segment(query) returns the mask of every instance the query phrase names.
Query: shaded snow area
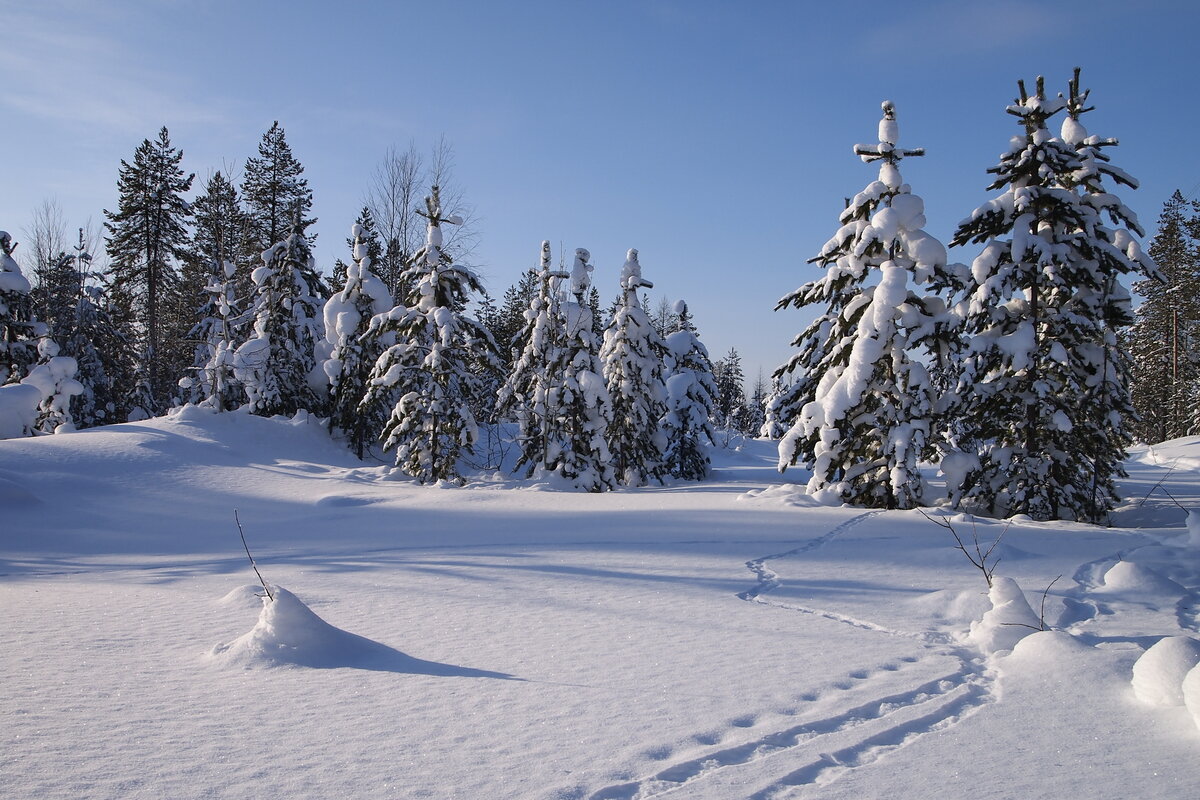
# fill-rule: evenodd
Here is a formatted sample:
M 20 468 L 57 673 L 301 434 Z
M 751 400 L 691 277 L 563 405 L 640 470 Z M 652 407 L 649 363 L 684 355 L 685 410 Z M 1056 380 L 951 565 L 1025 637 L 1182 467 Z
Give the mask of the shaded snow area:
M 805 493 L 806 471 L 774 472 L 774 444 L 760 441 L 715 451 L 712 480 L 598 494 L 568 492 L 487 472 L 462 487 L 420 487 L 377 462 L 358 462 L 313 419 L 275 420 L 190 409 L 171 418 L 0 443 L 0 670 L 0 798 L 509 798 L 552 799 L 717 798 L 1200 797 L 1200 559 L 1185 509 L 1200 508 L 1200 440 L 1180 440 L 1133 452 L 1115 528 L 1014 520 L 993 553 L 1001 558 L 991 591 L 945 530 L 915 513 L 820 506 Z M 938 510 L 968 542 L 992 543 L 1005 525 Z M 274 599 L 265 598 L 239 540 L 234 508 Z

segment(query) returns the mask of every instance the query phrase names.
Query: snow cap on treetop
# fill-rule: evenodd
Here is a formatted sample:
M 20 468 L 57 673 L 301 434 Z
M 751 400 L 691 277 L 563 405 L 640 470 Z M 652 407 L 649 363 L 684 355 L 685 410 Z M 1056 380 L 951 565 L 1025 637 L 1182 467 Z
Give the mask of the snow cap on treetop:
M 895 109 L 893 102 L 889 100 L 884 100 L 881 105 L 884 115 L 879 124 L 878 129 L 878 136 L 880 144 L 888 144 L 895 146 L 898 142 L 899 135 L 898 124 L 896 120 Z
M 643 285 L 642 276 L 642 270 L 638 258 L 638 250 L 630 248 L 627 252 L 627 257 L 620 274 L 621 285 L 628 289 Z
M 575 252 L 575 258 L 570 275 L 570 292 L 580 297 L 590 286 L 590 274 L 594 268 L 588 261 L 591 253 L 585 248 L 577 248 Z
M 672 309 L 674 313 L 681 316 L 687 313 L 687 303 L 681 299 L 675 302 Z

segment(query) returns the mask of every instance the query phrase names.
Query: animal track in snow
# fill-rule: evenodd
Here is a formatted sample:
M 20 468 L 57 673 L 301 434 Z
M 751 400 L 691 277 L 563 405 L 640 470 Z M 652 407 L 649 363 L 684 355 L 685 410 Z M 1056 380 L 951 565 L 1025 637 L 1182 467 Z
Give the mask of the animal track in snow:
M 713 778 L 725 770 L 751 764 L 761 766 L 770 783 L 754 797 L 765 799 L 806 784 L 826 780 L 833 770 L 850 769 L 870 763 L 885 753 L 909 743 L 918 736 L 948 726 L 991 699 L 991 690 L 976 662 L 957 656 L 959 668 L 934 676 L 915 687 L 868 699 L 843 711 L 776 730 L 755 739 L 716 749 L 672 763 L 648 778 L 611 784 L 592 793 L 589 800 L 645 800 L 694 782 Z M 864 686 L 863 682 L 886 674 L 881 667 L 857 681 L 846 681 L 847 689 Z M 780 763 L 767 765 L 767 759 Z

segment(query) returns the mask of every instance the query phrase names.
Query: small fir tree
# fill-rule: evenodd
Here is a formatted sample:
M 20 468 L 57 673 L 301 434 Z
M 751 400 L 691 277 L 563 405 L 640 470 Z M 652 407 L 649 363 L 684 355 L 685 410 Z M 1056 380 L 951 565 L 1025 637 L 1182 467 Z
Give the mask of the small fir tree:
M 676 329 L 668 335 L 665 341 L 669 365 L 669 376 L 666 381 L 667 411 L 661 421 L 667 439 L 666 464 L 670 475 L 687 480 L 702 480 L 709 475 L 710 461 L 707 449 L 715 440 L 711 424 L 717 387 L 707 349 L 699 340 L 696 328 L 691 319 L 686 303 L 680 301 L 673 306 L 672 315 Z
M 557 473 L 577 488 L 591 492 L 605 491 L 614 488 L 616 478 L 606 436 L 613 423 L 613 404 L 605 383 L 599 354 L 600 338 L 595 332 L 595 304 L 598 296 L 591 282 L 590 252 L 580 247 L 576 252 L 569 280 L 569 290 L 574 302 L 564 302 L 561 307 L 565 328 L 563 348 L 563 373 L 558 410 L 562 434 L 562 448 L 556 468 Z
M 542 241 L 538 276 L 539 293 L 531 300 L 525 315 L 526 323 L 519 336 L 524 346 L 497 398 L 496 411 L 498 415 L 512 414 L 518 423 L 521 454 L 516 469 L 527 465 L 530 476 L 535 470 L 554 471 L 562 449 L 562 438 L 560 410 L 565 351 L 564 347 L 565 323 L 560 306 L 559 285 L 569 274 L 552 269 L 550 241 Z
M 262 254 L 263 264 L 252 273 L 257 292 L 253 307 L 254 323 L 251 337 L 239 346 L 234 357 L 235 376 L 245 389 L 250 412 L 261 416 L 294 415 L 298 410 L 318 411 L 321 401 L 309 380 L 316 364 L 316 343 L 324 337 L 319 315 L 321 301 L 310 293 L 310 284 L 303 276 L 316 270 L 303 227 L 303 223 L 298 217 L 294 228 L 286 238 Z
M 16 247 L 8 231 L 0 231 L 0 385 L 20 382 L 27 374 L 37 360 L 37 340 L 44 332 L 34 318 L 31 286 L 12 255 Z
M 459 455 L 473 446 L 479 433 L 470 405 L 477 379 L 469 368 L 469 354 L 474 350 L 491 351 L 490 368 L 499 368 L 492 337 L 478 322 L 462 313 L 470 294 L 482 288 L 473 270 L 452 263 L 442 250 L 442 223 L 457 224 L 458 217 L 443 217 L 436 184 L 426 202 L 427 244 L 415 255 L 403 283 L 414 287 L 405 304 L 371 320 L 369 335 L 395 334 L 397 341 L 381 355 L 372 374 L 368 403 L 396 388 L 401 394 L 383 430 L 384 450 L 396 450 L 396 465 L 423 484 L 442 481 L 465 482 L 458 469 Z
M 330 431 L 340 431 L 356 454 L 361 460 L 369 443 L 377 437 L 387 420 L 386 398 L 380 394 L 367 401 L 369 382 L 374 365 L 393 337 L 386 335 L 381 339 L 367 333 L 374 315 L 387 313 L 393 306 L 393 300 L 385 285 L 372 271 L 371 232 L 362 222 L 353 225 L 351 238 L 354 263 L 348 266 L 344 288 L 325 303 L 324 324 L 329 355 L 323 362 L 323 369 L 329 383 Z
M 660 481 L 667 474 L 663 458 L 667 443 L 659 423 L 666 411 L 663 356 L 666 348 L 641 306 L 637 292 L 642 287 L 652 288 L 653 284 L 643 279 L 637 250 L 630 249 L 621 273 L 622 299 L 606 332 L 600 354 L 607 389 L 613 405 L 613 418 L 607 438 L 618 480 L 628 486 L 642 486 L 651 480 Z

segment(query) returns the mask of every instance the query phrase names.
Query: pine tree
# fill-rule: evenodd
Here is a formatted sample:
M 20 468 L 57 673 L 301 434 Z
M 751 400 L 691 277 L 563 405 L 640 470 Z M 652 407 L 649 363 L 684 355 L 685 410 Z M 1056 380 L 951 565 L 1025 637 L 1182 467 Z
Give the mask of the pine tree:
M 1133 289 L 1145 299 L 1137 310 L 1134 324 L 1128 333 L 1128 344 L 1132 359 L 1132 399 L 1138 418 L 1134 431 L 1141 440 L 1152 443 L 1180 437 L 1200 429 L 1192 420 L 1200 408 L 1195 399 L 1195 388 L 1200 381 L 1200 365 L 1194 355 L 1200 352 L 1200 246 L 1189 234 L 1187 213 L 1189 204 L 1177 189 L 1163 206 L 1156 232 L 1148 251 L 1160 269 L 1163 280 L 1146 280 L 1135 283 Z
M 600 354 L 607 389 L 613 405 L 613 420 L 609 427 L 607 438 L 618 480 L 628 486 L 642 486 L 650 480 L 660 481 L 667 474 L 663 458 L 667 443 L 659 422 L 667 412 L 663 360 L 665 345 L 642 308 L 637 293 L 641 287 L 652 288 L 653 284 L 643 279 L 637 250 L 630 249 L 621 273 L 621 303 L 606 331 Z
M 396 334 L 397 342 L 382 353 L 371 376 L 372 391 L 366 396 L 369 403 L 395 387 L 402 393 L 383 429 L 384 450 L 396 449 L 396 465 L 423 484 L 444 481 L 464 482 L 457 465 L 460 454 L 473 446 L 479 433 L 469 404 L 476 379 L 467 365 L 471 350 L 489 350 L 493 352 L 492 369 L 500 367 L 491 335 L 476 321 L 462 313 L 470 294 L 482 288 L 473 270 L 452 263 L 442 250 L 442 223 L 458 224 L 458 217 L 443 217 L 436 184 L 426 202 L 427 235 L 425 245 L 414 257 L 404 281 L 415 288 L 406 303 L 372 319 L 368 335 Z
M 369 382 L 374 365 L 393 337 L 378 338 L 367 333 L 374 315 L 387 313 L 393 306 L 393 300 L 382 281 L 372 272 L 372 241 L 378 254 L 378 240 L 372 238 L 372 232 L 363 222 L 356 222 L 352 228 L 352 252 L 356 262 L 348 266 L 344 288 L 325 303 L 324 320 L 329 355 L 322 363 L 330 388 L 330 431 L 341 431 L 359 459 L 363 458 L 365 450 L 388 420 L 383 396 L 375 395 L 368 403 Z M 371 219 L 366 209 L 360 219 Z
M 562 387 L 558 406 L 562 437 L 562 447 L 556 472 L 577 488 L 592 492 L 606 491 L 614 487 L 616 478 L 606 437 L 613 422 L 613 404 L 605 383 L 599 352 L 600 337 L 595 332 L 595 307 L 598 303 L 598 294 L 591 284 L 590 252 L 580 247 L 576 251 L 570 275 L 569 290 L 574 300 L 561 305 L 565 328 Z
M 506 382 L 500 389 L 496 405 L 497 415 L 514 414 L 519 426 L 519 442 L 522 454 L 515 468 L 528 465 L 528 475 L 539 469 L 551 472 L 556 466 L 562 446 L 561 418 L 559 412 L 562 391 L 565 327 L 559 300 L 559 284 L 569 273 L 552 270 L 550 241 L 542 241 L 538 276 L 539 293 L 531 300 L 525 315 L 526 323 L 518 337 L 524 346 Z
M 1118 273 L 1145 269 L 1128 234 L 1107 231 L 1100 211 L 1136 229 L 1136 223 L 1115 198 L 1098 196 L 1088 185 L 1098 168 L 1085 138 L 1080 149 L 1049 133 L 1046 122 L 1071 102 L 1061 96 L 1047 99 L 1041 77 L 1032 96 L 1019 81 L 1020 97 L 1007 111 L 1020 121 L 1024 132 L 990 172 L 997 176 L 989 188 L 1004 192 L 960 224 L 952 244 L 983 243 L 984 251 L 974 260 L 963 317 L 969 342 L 959 365 L 958 379 L 961 456 L 951 457 L 948 484 L 954 502 L 1003 516 L 1027 514 L 1037 519 L 1102 519 L 1113 503 L 1111 454 L 1124 448 L 1111 434 L 1111 416 L 1103 412 L 1104 424 L 1088 424 L 1097 390 L 1118 375 L 1105 362 L 1106 343 L 1118 316 L 1113 306 L 1112 278 Z
M 31 295 L 31 285 L 12 256 L 16 245 L 7 231 L 0 231 L 0 386 L 21 381 L 37 361 L 37 340 L 44 332 L 43 327 L 38 325 L 33 315 L 33 299 Z
M 316 220 L 306 218 L 312 207 L 312 192 L 303 176 L 304 168 L 294 156 L 285 136 L 285 131 L 276 120 L 263 135 L 258 148 L 258 156 L 247 159 L 242 186 L 242 196 L 247 210 L 250 248 L 254 254 L 261 253 L 289 236 L 295 226 L 304 231 Z M 311 246 L 316 236 L 312 236 L 308 239 Z
M 857 195 L 839 216 L 840 230 L 825 244 L 815 261 L 828 268 L 825 278 L 801 288 L 794 297 L 800 302 L 826 296 L 832 301 L 823 321 L 839 308 L 839 338 L 829 337 L 813 352 L 815 369 L 809 376 L 812 397 L 802 406 L 779 445 L 781 471 L 802 455 L 813 470 L 808 492 L 839 502 L 879 508 L 912 508 L 922 501 L 922 480 L 916 466 L 930 432 L 935 397 L 924 365 L 909 354 L 949 324 L 937 315 L 945 309 L 941 300 L 918 295 L 915 289 L 946 267 L 946 247 L 924 231 L 924 203 L 903 181 L 897 164 L 905 157 L 923 155 L 923 151 L 898 148 L 899 131 L 893 104 L 884 102 L 877 145 L 857 145 L 853 151 L 868 163 L 879 162 L 878 178 Z
M 262 253 L 263 264 L 252 274 L 257 290 L 253 305 L 254 325 L 250 338 L 238 347 L 233 359 L 235 377 L 244 387 L 251 413 L 263 416 L 294 415 L 298 410 L 319 411 L 320 400 L 310 381 L 316 362 L 316 343 L 324 337 L 320 317 L 320 300 L 313 295 L 304 275 L 315 272 L 314 262 L 304 230 L 304 224 L 299 218 L 287 238 Z
M 190 189 L 195 175 L 185 175 L 180 166 L 184 153 L 172 147 L 166 126 L 161 129 L 156 140 L 146 139 L 135 151 L 132 164 L 121 160 L 118 183 L 119 199 L 117 212 L 105 211 L 108 232 L 107 247 L 111 262 L 110 285 L 116 290 L 113 296 L 131 304 L 123 315 L 132 323 L 140 374 L 130 403 L 134 416 L 160 414 L 166 407 L 168 396 L 186 365 L 181 344 L 186 328 L 178 329 L 179 320 L 170 313 L 180 290 L 177 262 L 186 255 L 189 241 L 187 226 L 192 211 L 182 195 Z
M 668 443 L 665 458 L 669 474 L 687 480 L 701 480 L 708 476 L 711 464 L 706 448 L 714 442 L 714 433 L 711 424 L 717 387 L 707 349 L 699 340 L 696 328 L 691 319 L 686 303 L 680 301 L 671 309 L 676 329 L 668 335 L 665 341 L 669 364 L 669 376 L 666 382 L 667 412 L 661 420 Z

